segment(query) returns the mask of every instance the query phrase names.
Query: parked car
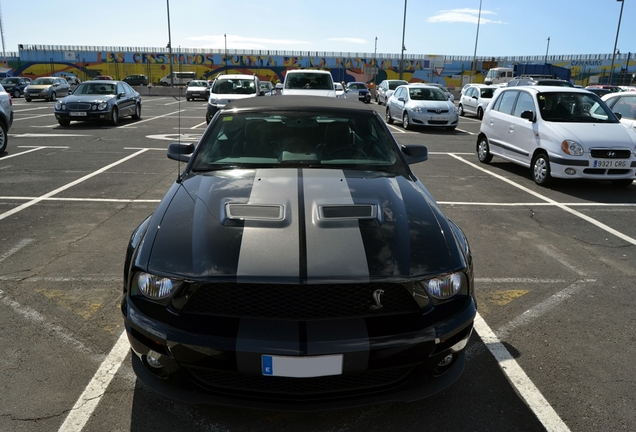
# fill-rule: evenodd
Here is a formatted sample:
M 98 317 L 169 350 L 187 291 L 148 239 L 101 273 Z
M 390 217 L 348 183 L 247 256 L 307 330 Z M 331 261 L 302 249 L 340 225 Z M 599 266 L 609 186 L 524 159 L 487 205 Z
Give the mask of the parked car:
M 615 93 L 611 91 L 611 90 L 603 88 L 590 87 L 586 87 L 585 89 L 590 92 L 594 93 L 600 97 L 601 97 L 608 94 Z
M 454 102 L 454 96 L 447 87 L 442 84 L 436 83 L 420 83 L 430 86 L 435 86 L 441 89 L 451 102 Z
M 70 85 L 64 78 L 58 77 L 39 77 L 34 80 L 24 88 L 24 96 L 26 101 L 30 102 L 34 99 L 44 99 L 48 101 L 56 101 L 58 97 L 66 96 L 70 90 Z
M 282 95 L 324 96 L 325 97 L 335 97 L 334 85 L 332 76 L 329 71 L 308 69 L 294 69 L 286 72 L 282 90 Z
M 345 90 L 342 84 L 340 83 L 335 82 L 334 85 L 334 87 L 337 99 L 338 98 L 346 98 L 345 94 Z
M 136 120 L 141 118 L 142 101 L 139 93 L 128 84 L 122 81 L 109 80 L 97 81 L 91 80 L 80 84 L 71 95 L 57 101 L 54 110 L 55 116 L 60 126 L 69 126 L 71 121 L 87 121 L 96 120 L 105 121 L 116 127 L 121 118 L 129 116 Z
M 14 115 L 12 107 L 12 98 L 10 94 L 5 91 L 2 85 L 0 85 L 0 154 L 5 153 L 8 143 L 8 132 L 12 125 L 14 119 Z
M 476 145 L 479 161 L 489 164 L 494 155 L 529 168 L 535 183 L 544 186 L 549 184 L 553 178 L 571 178 L 607 180 L 618 186 L 630 185 L 635 177 L 636 157 L 634 153 L 636 146 L 636 132 L 623 126 L 607 105 L 596 95 L 583 89 L 564 87 L 534 86 L 501 88 L 485 111 Z
M 386 102 L 393 93 L 395 89 L 399 86 L 408 84 L 408 82 L 404 80 L 384 80 L 377 86 L 376 95 L 376 101 L 379 105 L 386 104 Z
M 602 89 L 609 90 L 609 92 L 620 92 L 624 91 L 620 86 L 610 85 L 598 84 L 594 84 L 596 85 L 590 85 L 586 87 L 585 88 L 592 91 L 595 89 Z
M 126 77 L 122 80 L 132 86 L 147 86 L 149 83 L 148 77 L 146 75 L 140 74 L 134 74 Z
M 238 74 L 230 74 L 226 75 L 219 75 L 214 81 L 210 89 L 210 95 L 208 102 L 206 116 L 206 122 L 209 123 L 214 115 L 227 104 L 234 100 L 254 97 L 259 96 L 263 96 L 264 92 L 260 88 L 260 81 L 256 75 Z
M 24 94 L 24 90 L 27 85 L 31 84 L 32 79 L 27 77 L 4 77 L 0 82 L 5 91 L 11 95 L 15 98 L 19 98 L 20 96 Z
M 494 93 L 498 87 L 479 84 L 470 84 L 463 88 L 458 105 L 458 111 L 460 116 L 464 116 L 466 113 L 476 115 L 480 120 L 483 118 L 483 114 Z
M 96 81 L 99 80 L 113 80 L 115 79 L 111 76 L 105 75 L 99 75 L 91 79 Z
M 263 92 L 264 97 L 265 96 L 269 96 L 276 95 L 276 91 L 274 85 L 269 81 L 260 81 L 260 88 Z
M 528 76 L 520 76 L 522 77 L 517 77 L 507 83 L 507 87 L 520 86 L 530 85 L 545 86 L 554 86 L 571 87 L 575 86 L 569 81 L 559 79 L 555 78 L 544 78 Z
M 185 402 L 289 411 L 336 409 L 392 401 L 415 401 L 443 390 L 458 378 L 465 363 L 465 350 L 476 314 L 472 258 L 466 235 L 442 211 L 408 165 L 427 160 L 428 150 L 421 144 L 399 145 L 373 107 L 354 101 L 323 97 L 265 97 L 237 100 L 221 108 L 197 144 L 169 144 L 167 157 L 188 164 L 156 209 L 132 234 L 125 257 L 121 310 L 132 351 L 132 366 L 140 382 L 162 395 Z
M 628 91 L 622 92 L 613 92 L 600 97 L 610 108 L 612 112 L 619 115 L 620 122 L 627 127 L 633 130 L 636 130 L 636 92 Z
M 187 86 L 190 81 L 197 79 L 195 72 L 173 72 L 160 79 L 159 83 L 165 87 L 167 87 L 173 84 L 176 86 L 184 85 Z
M 192 80 L 188 85 L 186 89 L 186 100 L 188 101 L 198 99 L 208 100 L 210 92 L 210 88 L 208 82 L 205 80 Z
M 357 100 L 366 103 L 370 103 L 371 99 L 371 95 L 365 83 L 361 82 L 348 82 L 345 91 L 345 97 L 351 99 Z
M 416 126 L 444 127 L 449 130 L 454 130 L 458 123 L 458 110 L 439 87 L 419 84 L 409 84 L 397 87 L 397 88 L 386 103 L 386 120 L 390 125 L 396 120 L 402 123 L 404 129 L 411 129 Z

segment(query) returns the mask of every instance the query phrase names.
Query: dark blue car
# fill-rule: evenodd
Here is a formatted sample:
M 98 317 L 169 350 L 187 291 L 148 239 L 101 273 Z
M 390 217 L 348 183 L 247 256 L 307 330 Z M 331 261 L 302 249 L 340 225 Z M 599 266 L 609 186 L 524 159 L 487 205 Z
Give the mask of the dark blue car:
M 365 103 L 369 103 L 371 99 L 370 91 L 368 89 L 365 83 L 361 82 L 351 82 L 346 85 L 345 94 L 346 98 L 353 99 L 357 99 Z

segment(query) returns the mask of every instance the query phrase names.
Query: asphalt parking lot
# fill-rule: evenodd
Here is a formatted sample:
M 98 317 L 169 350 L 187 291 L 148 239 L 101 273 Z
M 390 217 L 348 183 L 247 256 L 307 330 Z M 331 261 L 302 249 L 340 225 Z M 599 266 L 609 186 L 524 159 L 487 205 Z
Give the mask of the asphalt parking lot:
M 457 131 L 435 130 L 404 131 L 398 123 L 390 127 L 400 144 L 423 143 L 429 147 L 430 158 L 413 169 L 445 211 L 466 233 L 474 254 L 479 318 L 469 345 L 465 372 L 452 387 L 432 397 L 413 404 L 393 404 L 314 414 L 280 413 L 182 405 L 153 394 L 137 381 L 132 370 L 119 307 L 124 254 L 129 235 L 154 208 L 180 171 L 179 163 L 166 159 L 166 146 L 178 139 L 195 142 L 205 129 L 205 103 L 167 97 L 145 97 L 141 121 L 123 119 L 118 127 L 76 123 L 62 129 L 54 119 L 52 103 L 14 99 L 15 121 L 9 135 L 8 151 L 0 157 L 0 178 L 4 188 L 0 198 L 0 331 L 0 431 L 140 431 L 163 430 L 214 431 L 561 431 L 636 430 L 636 413 L 631 406 L 636 389 L 635 340 L 636 330 L 634 277 L 636 273 L 636 183 L 624 189 L 594 182 L 558 182 L 549 189 L 535 185 L 526 169 L 496 159 L 489 165 L 480 164 L 474 152 L 479 120 L 462 116 Z M 374 105 L 382 114 L 386 107 Z

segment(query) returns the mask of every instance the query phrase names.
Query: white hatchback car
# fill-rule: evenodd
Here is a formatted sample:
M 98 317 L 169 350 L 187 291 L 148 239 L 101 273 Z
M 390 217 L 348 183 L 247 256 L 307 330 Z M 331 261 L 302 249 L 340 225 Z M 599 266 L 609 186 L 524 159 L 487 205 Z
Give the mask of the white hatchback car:
M 601 98 L 611 109 L 613 113 L 620 114 L 620 120 L 623 125 L 636 131 L 636 92 L 632 91 L 626 91 L 622 92 L 615 92 L 604 95 Z
M 536 86 L 505 87 L 498 91 L 484 113 L 476 146 L 478 159 L 483 163 L 490 163 L 493 156 L 498 156 L 531 169 L 533 179 L 538 185 L 547 186 L 553 177 L 607 180 L 618 186 L 629 186 L 636 177 L 636 132 L 623 126 L 607 105 L 596 95 L 584 89 L 564 87 Z
M 483 114 L 488 104 L 491 100 L 495 91 L 498 87 L 481 84 L 468 84 L 462 91 L 458 105 L 459 115 L 462 116 L 469 114 L 476 115 L 479 119 L 483 119 Z
M 396 120 L 402 123 L 404 129 L 411 129 L 416 126 L 423 126 L 444 127 L 449 130 L 454 130 L 458 123 L 458 110 L 439 87 L 419 84 L 410 84 L 397 87 L 386 103 L 386 120 L 390 125 Z
M 331 73 L 325 70 L 303 69 L 295 69 L 286 71 L 282 92 L 282 95 L 322 96 L 329 97 L 336 97 L 336 93 Z

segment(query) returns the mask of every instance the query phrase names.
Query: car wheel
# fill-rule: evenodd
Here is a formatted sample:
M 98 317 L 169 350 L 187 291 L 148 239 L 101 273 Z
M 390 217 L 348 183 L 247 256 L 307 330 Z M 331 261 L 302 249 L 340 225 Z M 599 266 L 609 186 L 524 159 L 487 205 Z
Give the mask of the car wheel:
M 550 165 L 547 154 L 540 153 L 533 159 L 531 167 L 532 169 L 532 176 L 535 183 L 541 186 L 547 186 L 551 182 Z
M 16 89 L 15 91 L 14 89 L 13 96 L 15 98 L 19 98 L 20 96 L 20 91 Z
M 7 147 L 8 139 L 7 129 L 6 128 L 4 124 L 0 122 L 0 154 L 4 153 Z
M 132 119 L 137 120 L 139 120 L 141 117 L 141 106 L 140 104 L 136 104 L 135 111 L 133 115 L 132 114 Z
M 631 179 L 619 179 L 617 180 L 613 180 L 611 181 L 612 185 L 616 186 L 617 187 L 625 187 L 630 186 L 633 182 L 633 180 Z
M 390 111 L 388 107 L 387 106 L 386 113 L 386 122 L 389 124 L 393 124 L 394 121 L 390 113 Z
M 410 122 L 410 117 L 409 119 L 408 113 L 405 112 L 403 115 L 402 124 L 403 128 L 408 130 L 412 129 L 412 126 Z
M 460 103 L 458 106 L 458 112 L 459 116 L 464 116 L 465 114 L 463 107 L 462 103 L 461 105 Z
M 52 92 L 50 97 L 49 99 L 50 101 L 54 101 L 54 103 L 57 99 L 56 94 L 56 92 Z
M 162 83 L 163 87 L 167 87 L 170 85 L 166 82 Z
M 58 122 L 60 125 L 65 127 L 70 125 L 70 120 L 58 120 Z
M 493 157 L 489 150 L 489 146 L 487 138 L 485 136 L 481 136 L 477 142 L 477 153 L 479 161 L 485 164 L 489 164 Z
M 116 126 L 118 123 L 119 119 L 118 115 L 118 111 L 117 107 L 113 107 L 112 112 L 111 110 L 110 123 L 111 125 Z
M 25 97 L 26 102 L 31 102 L 31 100 L 32 99 L 28 98 Z
M 483 119 L 483 117 L 484 113 L 482 108 L 480 107 L 479 106 L 477 113 L 478 118 L 481 120 Z

